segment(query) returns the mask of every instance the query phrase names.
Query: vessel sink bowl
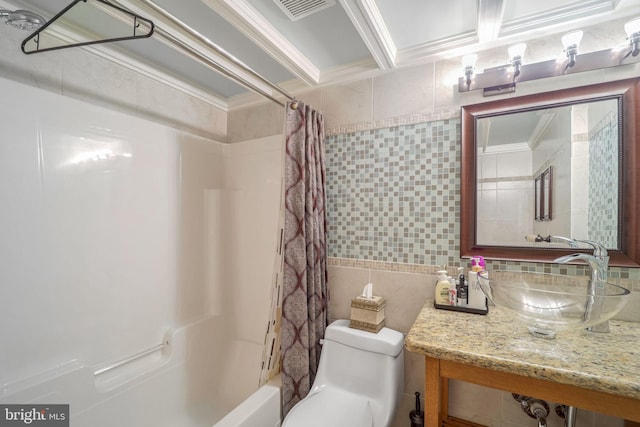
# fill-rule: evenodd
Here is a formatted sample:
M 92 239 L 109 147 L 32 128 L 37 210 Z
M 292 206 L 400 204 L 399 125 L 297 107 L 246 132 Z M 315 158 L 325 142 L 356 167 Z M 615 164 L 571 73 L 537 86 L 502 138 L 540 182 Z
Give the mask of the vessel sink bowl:
M 506 308 L 515 314 L 526 323 L 530 333 L 536 336 L 546 338 L 554 338 L 559 331 L 584 329 L 608 320 L 617 314 L 627 301 L 630 291 L 617 285 L 609 283 L 599 283 L 603 290 L 601 295 L 589 295 L 588 288 L 589 278 L 551 274 L 507 271 L 493 271 L 480 273 L 477 278 L 481 288 L 490 301 L 497 306 Z

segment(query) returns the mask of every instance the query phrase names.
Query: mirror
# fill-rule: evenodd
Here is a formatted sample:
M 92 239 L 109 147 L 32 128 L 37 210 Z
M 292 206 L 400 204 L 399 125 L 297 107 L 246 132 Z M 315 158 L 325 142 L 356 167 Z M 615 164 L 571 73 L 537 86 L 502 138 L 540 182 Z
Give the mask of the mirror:
M 577 239 L 603 242 L 610 250 L 612 266 L 640 266 L 640 234 L 636 217 L 640 207 L 640 124 L 640 78 L 507 99 L 462 107 L 462 180 L 461 203 L 461 257 L 480 255 L 490 259 L 549 262 L 561 255 L 576 252 L 569 247 L 526 242 L 523 236 L 530 234 L 570 236 Z
M 528 234 L 571 236 L 576 239 L 598 241 L 610 249 L 620 249 L 618 231 L 618 191 L 608 192 L 610 188 L 619 188 L 619 162 L 621 138 L 619 116 L 621 109 L 620 96 L 614 95 L 609 98 L 556 106 L 545 106 L 522 111 L 483 115 L 477 117 L 480 138 L 477 142 L 476 200 L 478 207 L 476 218 L 476 243 L 483 245 L 516 246 L 530 246 L 536 244 L 524 241 L 523 236 Z

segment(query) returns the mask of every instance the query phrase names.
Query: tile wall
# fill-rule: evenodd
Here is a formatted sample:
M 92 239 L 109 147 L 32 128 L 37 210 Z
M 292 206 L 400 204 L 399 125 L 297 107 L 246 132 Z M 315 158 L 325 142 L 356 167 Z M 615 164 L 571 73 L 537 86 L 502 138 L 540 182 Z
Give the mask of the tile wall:
M 588 228 L 594 230 L 598 230 L 599 234 L 588 236 L 593 240 L 601 242 L 617 242 L 618 194 L 607 189 L 618 188 L 618 176 L 616 172 L 618 168 L 618 125 L 617 115 L 609 115 L 600 121 L 589 133 L 589 152 L 590 170 L 595 170 L 596 174 L 590 174 L 588 184 L 590 189 L 607 196 L 600 198 L 590 198 L 589 203 Z
M 406 264 L 437 265 L 453 265 L 459 261 L 455 253 L 460 195 L 457 183 L 460 172 L 460 119 L 443 120 L 333 135 L 326 138 L 328 237 L 328 249 L 330 257 L 383 261 Z
M 515 246 L 522 246 L 524 235 L 533 233 L 534 215 L 533 199 L 534 199 L 531 152 L 525 150 L 521 151 L 502 153 L 484 153 L 478 155 L 478 202 L 476 215 L 478 223 L 483 225 L 477 229 L 477 238 L 479 243 L 489 245 L 507 242 Z

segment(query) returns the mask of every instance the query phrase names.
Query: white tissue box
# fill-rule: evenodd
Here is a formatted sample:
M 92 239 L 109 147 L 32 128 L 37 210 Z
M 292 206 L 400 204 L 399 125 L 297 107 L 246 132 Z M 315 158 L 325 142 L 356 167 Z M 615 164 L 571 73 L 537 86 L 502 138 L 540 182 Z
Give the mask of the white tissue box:
M 375 296 L 368 298 L 361 296 L 352 299 L 351 306 L 350 327 L 376 333 L 380 331 L 384 326 L 385 320 L 385 311 L 386 301 L 383 297 Z

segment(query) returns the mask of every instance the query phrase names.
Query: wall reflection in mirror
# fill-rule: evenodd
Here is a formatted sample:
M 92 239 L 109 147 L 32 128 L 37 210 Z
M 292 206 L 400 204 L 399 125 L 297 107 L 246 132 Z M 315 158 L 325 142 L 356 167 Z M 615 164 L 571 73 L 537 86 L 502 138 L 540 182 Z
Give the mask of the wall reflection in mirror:
M 477 117 L 476 164 L 476 241 L 478 245 L 499 246 L 528 246 L 533 244 L 524 241 L 524 235 L 530 234 L 571 236 L 576 239 L 598 241 L 613 249 L 620 249 L 619 226 L 621 129 L 620 120 L 620 98 L 612 97 L 607 99 L 482 116 Z

